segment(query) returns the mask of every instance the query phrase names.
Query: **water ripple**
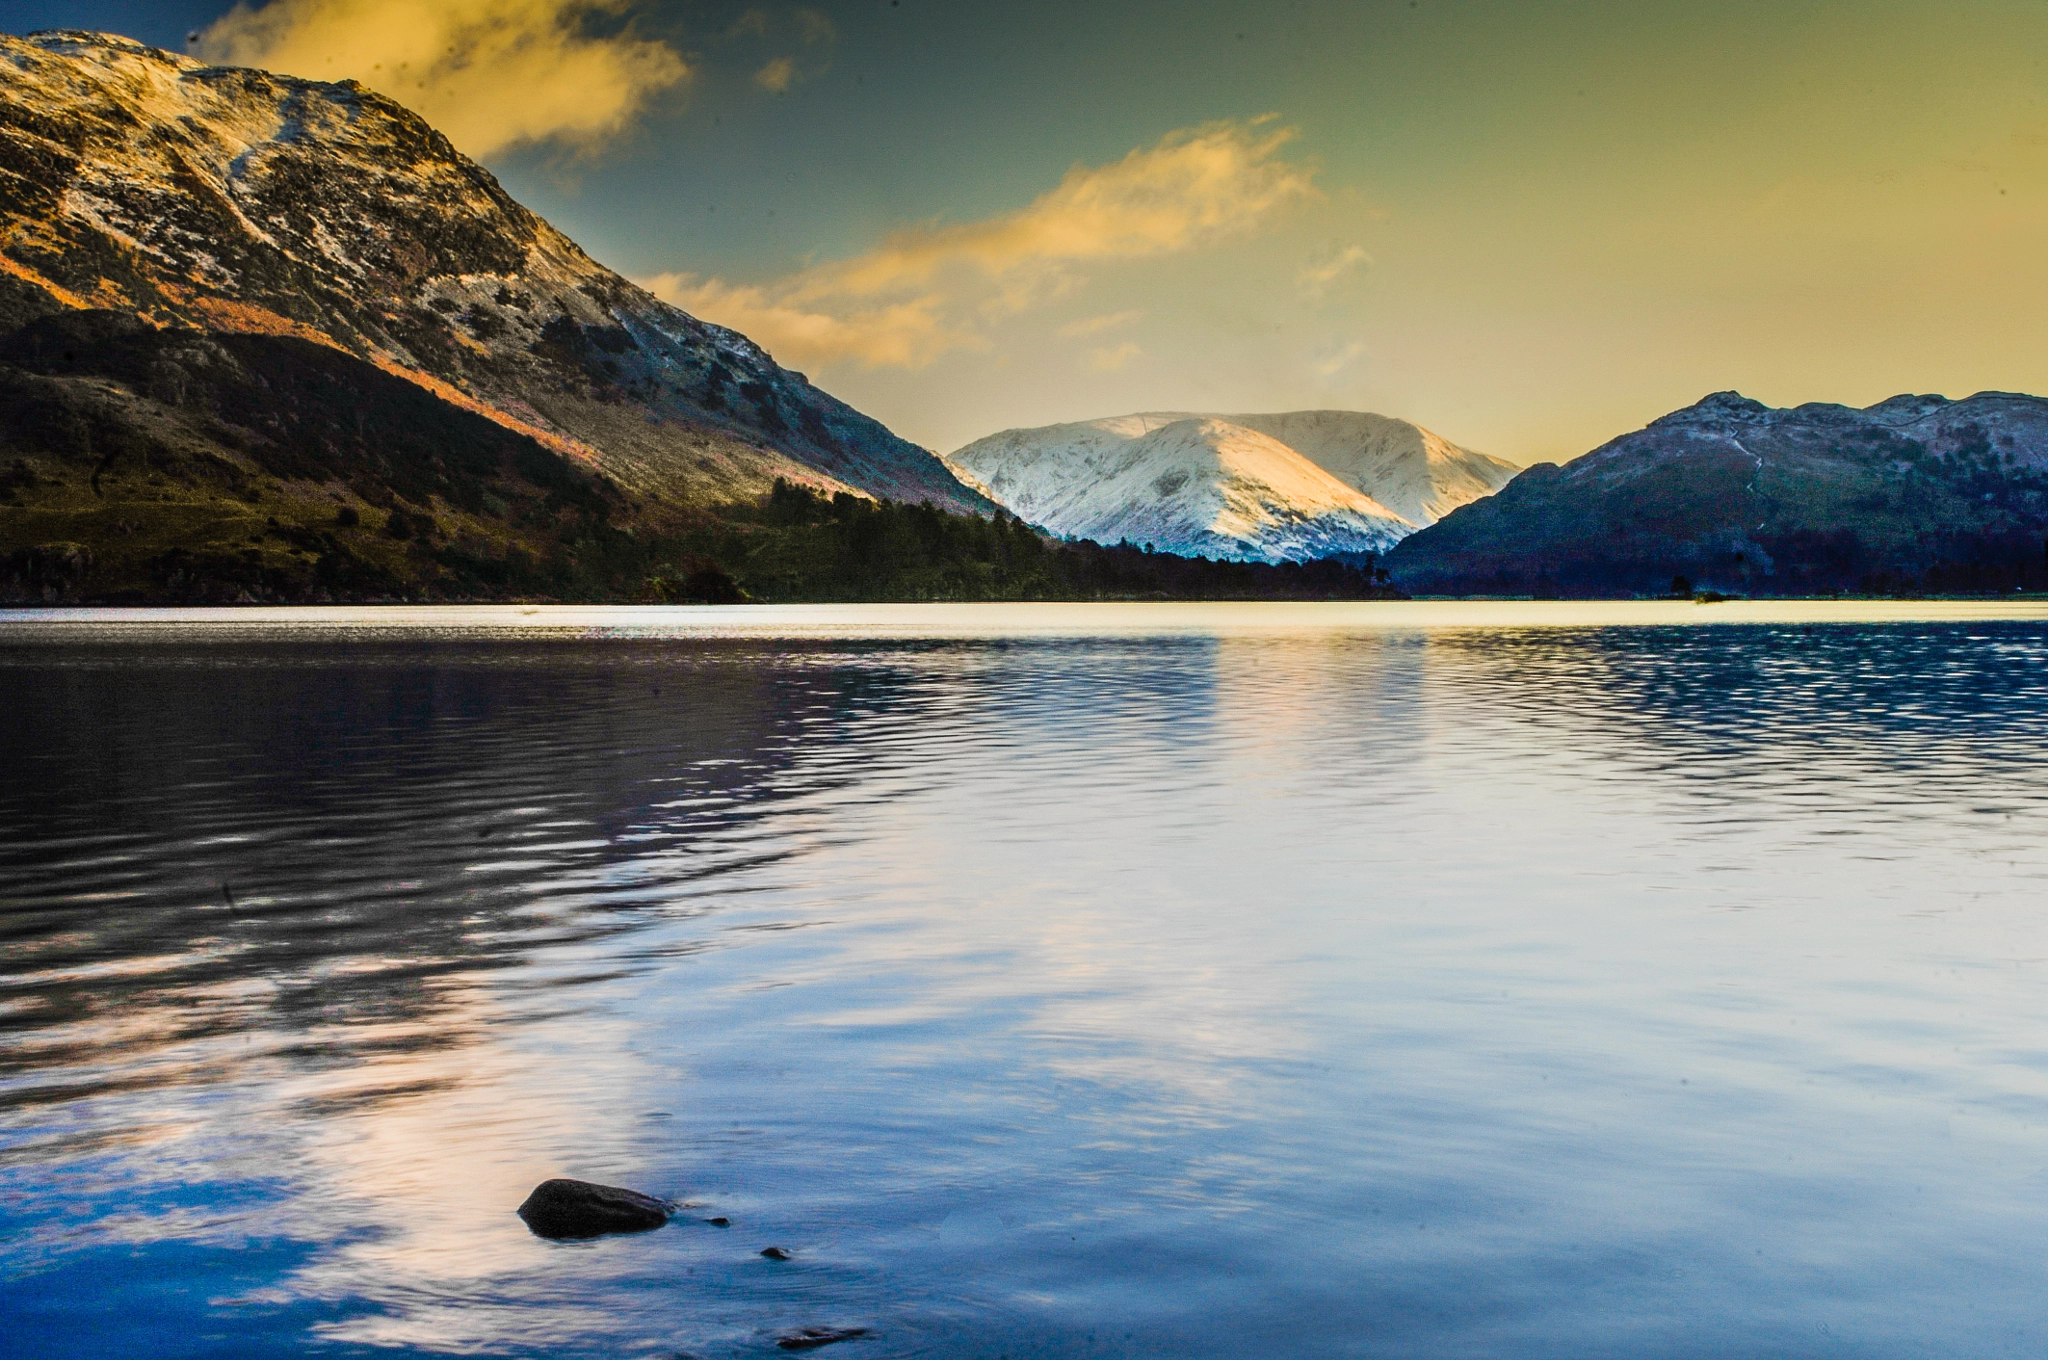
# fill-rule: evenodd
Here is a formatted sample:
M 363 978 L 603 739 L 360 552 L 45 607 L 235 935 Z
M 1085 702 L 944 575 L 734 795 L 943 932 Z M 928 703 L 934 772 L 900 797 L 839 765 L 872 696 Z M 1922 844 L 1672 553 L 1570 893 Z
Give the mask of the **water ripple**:
M 1791 1355 L 1824 1344 L 1866 1356 L 2038 1354 L 2038 1266 L 2048 1247 L 2048 1048 L 2039 1038 L 2038 971 L 2048 959 L 2048 620 L 2023 608 L 1564 606 L 801 611 L 397 611 L 20 619 L 0 639 L 0 1300 L 3 1353 L 768 1355 L 781 1328 L 869 1325 L 884 1355 Z M 663 1233 L 568 1246 L 534 1240 L 508 1212 L 535 1180 L 560 1173 L 633 1184 L 692 1205 Z

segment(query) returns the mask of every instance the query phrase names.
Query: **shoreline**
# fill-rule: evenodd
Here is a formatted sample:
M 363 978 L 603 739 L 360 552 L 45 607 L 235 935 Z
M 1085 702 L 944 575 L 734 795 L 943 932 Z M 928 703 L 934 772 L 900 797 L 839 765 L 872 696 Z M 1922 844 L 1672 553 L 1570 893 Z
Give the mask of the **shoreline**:
M 1303 602 L 1026 602 L 757 605 L 470 605 L 91 607 L 15 609 L 0 613 L 0 642 L 34 645 L 90 640 L 176 643 L 212 638 L 270 642 L 420 637 L 485 641 L 497 638 L 648 641 L 841 639 L 851 641 L 1270 636 L 1316 634 L 1769 626 L 1874 627 L 1905 625 L 2048 624 L 2048 597 L 2023 600 L 1762 600 L 1699 605 L 1688 601 L 1443 600 Z

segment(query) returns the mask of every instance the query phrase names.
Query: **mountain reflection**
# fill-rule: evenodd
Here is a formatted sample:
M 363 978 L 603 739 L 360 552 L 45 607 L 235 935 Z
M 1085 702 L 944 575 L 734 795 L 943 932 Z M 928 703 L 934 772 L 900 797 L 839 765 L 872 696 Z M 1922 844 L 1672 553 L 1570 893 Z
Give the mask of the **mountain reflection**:
M 1560 629 L 1444 631 L 1429 638 L 1429 704 L 1438 716 L 1508 744 L 1544 747 L 1598 767 L 1589 774 L 1686 807 L 1709 820 L 1746 809 L 1759 818 L 1792 818 L 1825 807 L 1855 807 L 1860 830 L 1960 815 L 1968 821 L 2005 798 L 2033 804 L 2048 794 L 2039 762 L 2011 758 L 2048 742 L 2048 648 L 2037 625 L 1980 622 L 1859 627 L 1828 626 Z
M 603 941 L 712 912 L 735 877 L 804 851 L 805 835 L 762 825 L 785 808 L 856 786 L 905 794 L 955 746 L 1140 802 L 1190 790 L 1254 799 L 1268 782 L 1324 778 L 1347 800 L 1404 799 L 1425 746 L 1453 765 L 1510 748 L 1550 751 L 1644 795 L 1697 805 L 1704 835 L 1721 809 L 1853 797 L 1906 818 L 1976 787 L 1983 800 L 2041 795 L 2039 769 L 2015 766 L 2016 788 L 1984 782 L 2001 749 L 2048 738 L 2048 673 L 2038 630 L 2017 624 L 1860 628 L 1528 629 L 847 645 L 830 650 L 758 644 L 359 644 L 348 647 L 83 647 L 13 655 L 0 752 L 0 875 L 7 885 L 0 966 L 0 1108 L 34 1126 L 34 1110 L 173 1084 L 239 1080 L 259 1058 L 305 1073 L 469 1048 L 492 1027 L 557 1011 L 562 986 L 642 970 L 719 941 L 705 928 L 638 945 Z M 443 1077 L 410 1076 L 303 1096 L 309 1113 L 423 1093 Z M 1194 836 L 1229 810 L 1204 803 L 1182 830 Z
M 747 834 L 763 816 L 845 773 L 793 774 L 801 755 L 889 701 L 887 677 L 786 666 L 729 666 L 709 657 L 556 646 L 545 650 L 357 648 L 323 655 L 254 647 L 64 653 L 57 665 L 14 665 L 0 756 L 0 873 L 7 885 L 0 1032 L 6 1038 L 0 1108 L 19 1110 L 170 1083 L 230 1080 L 255 1057 L 246 1047 L 229 1064 L 208 1045 L 229 1035 L 264 1035 L 270 1059 L 301 1069 L 342 1068 L 383 1055 L 452 1049 L 474 1042 L 479 1020 L 463 999 L 484 975 L 528 965 L 537 952 L 636 930 L 648 914 L 708 910 L 707 881 L 794 850 Z

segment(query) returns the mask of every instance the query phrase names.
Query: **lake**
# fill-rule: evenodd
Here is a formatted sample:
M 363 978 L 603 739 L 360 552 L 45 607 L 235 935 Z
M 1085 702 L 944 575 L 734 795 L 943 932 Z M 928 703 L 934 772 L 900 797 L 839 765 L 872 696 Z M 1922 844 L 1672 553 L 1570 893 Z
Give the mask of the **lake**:
M 0 1352 L 8 1356 L 765 1356 L 803 1326 L 868 1328 L 828 1357 L 2038 1357 L 2048 1344 L 2048 610 L 2040 604 L 1500 604 L 61 611 L 0 616 Z M 552 1175 L 626 1185 L 687 1206 L 657 1232 L 562 1244 L 529 1234 L 513 1208 Z

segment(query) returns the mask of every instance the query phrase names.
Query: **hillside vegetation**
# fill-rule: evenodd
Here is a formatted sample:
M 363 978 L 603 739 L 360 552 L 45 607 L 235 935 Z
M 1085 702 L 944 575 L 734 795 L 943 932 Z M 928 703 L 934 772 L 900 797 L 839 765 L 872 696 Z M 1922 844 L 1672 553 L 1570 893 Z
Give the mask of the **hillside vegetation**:
M 987 517 L 775 482 L 765 497 L 656 512 L 577 459 L 340 350 L 306 339 L 160 328 L 128 312 L 82 309 L 41 317 L 0 340 L 0 600 L 13 603 L 312 602 L 387 600 L 773 601 L 1176 597 L 1235 598 L 1373 598 L 1391 593 L 1372 571 L 1333 564 L 1269 567 L 1176 558 L 1135 548 L 1056 543 L 1006 514 Z

